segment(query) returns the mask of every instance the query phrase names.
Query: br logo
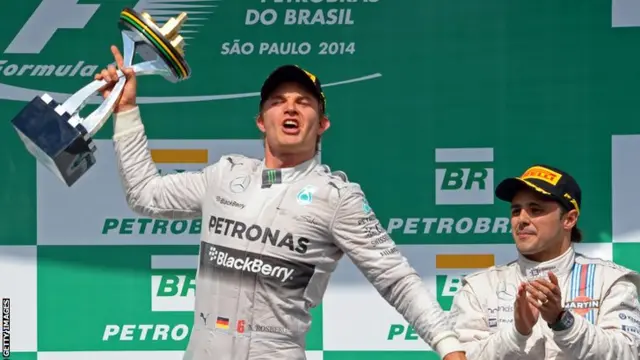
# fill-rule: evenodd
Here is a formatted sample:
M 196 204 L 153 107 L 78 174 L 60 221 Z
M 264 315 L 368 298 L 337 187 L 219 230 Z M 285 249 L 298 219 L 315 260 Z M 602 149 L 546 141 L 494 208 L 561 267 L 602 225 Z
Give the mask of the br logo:
M 435 165 L 435 195 L 436 205 L 478 205 L 493 204 L 494 199 L 493 192 L 493 148 L 436 148 Z

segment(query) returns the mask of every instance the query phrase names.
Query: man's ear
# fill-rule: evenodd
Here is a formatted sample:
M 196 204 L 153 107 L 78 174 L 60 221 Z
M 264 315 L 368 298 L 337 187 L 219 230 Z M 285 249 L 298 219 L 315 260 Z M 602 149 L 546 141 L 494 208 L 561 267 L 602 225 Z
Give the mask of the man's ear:
M 256 117 L 256 124 L 260 131 L 264 134 L 266 131 L 266 129 L 264 125 L 264 119 L 261 113 L 259 113 Z
M 326 115 L 322 115 L 324 116 L 321 116 L 319 125 L 318 134 L 319 136 L 323 134 L 326 130 L 328 130 L 331 124 L 329 119 Z
M 578 214 L 577 210 L 573 209 L 565 214 L 565 216 L 563 220 L 563 226 L 565 230 L 569 230 L 573 228 L 576 224 L 578 219 Z

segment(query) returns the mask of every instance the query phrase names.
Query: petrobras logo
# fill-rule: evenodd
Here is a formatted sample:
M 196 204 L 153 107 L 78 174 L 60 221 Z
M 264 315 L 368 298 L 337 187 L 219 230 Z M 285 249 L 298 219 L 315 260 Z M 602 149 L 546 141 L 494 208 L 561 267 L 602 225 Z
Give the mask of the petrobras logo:
M 113 216 L 105 217 L 101 230 L 102 235 L 139 235 L 196 235 L 200 234 L 201 228 L 201 219 L 184 219 L 176 220 L 154 219 L 131 216 L 121 217 Z M 151 157 L 158 169 L 161 175 L 176 173 L 181 173 L 187 171 L 196 171 L 204 168 L 209 164 L 210 156 L 210 150 L 207 148 L 201 148 L 197 147 L 181 148 L 162 147 L 149 149 Z
M 139 350 L 147 349 L 145 344 L 154 343 L 172 343 L 168 346 L 179 348 L 181 342 L 187 341 L 190 333 L 192 314 L 194 307 L 196 284 L 196 268 L 198 261 L 198 256 L 189 254 L 166 254 L 167 250 L 161 249 L 158 253 L 144 254 L 150 262 L 149 272 L 151 293 L 146 292 L 139 300 L 146 299 L 140 303 L 145 305 L 139 309 L 146 319 L 144 323 L 139 323 L 133 318 L 120 318 L 125 321 L 111 321 L 104 325 L 101 338 L 101 342 L 123 342 L 136 343 L 135 347 Z M 150 314 L 148 307 L 150 294 Z
M 151 312 L 188 312 L 193 311 L 194 307 L 196 284 L 196 268 L 198 261 L 197 255 L 151 255 Z
M 417 264 L 419 273 L 423 273 L 431 287 L 435 285 L 436 299 L 444 311 L 450 311 L 455 296 L 461 290 L 463 277 L 474 272 L 486 269 L 492 266 L 503 264 L 513 260 L 517 253 L 514 245 L 492 244 L 494 245 L 425 245 L 422 249 L 411 250 L 420 254 L 408 254 L 408 258 L 411 263 Z M 403 319 L 387 323 L 386 341 L 404 349 L 417 347 L 422 341 L 415 329 Z M 422 259 L 428 259 L 428 265 L 423 265 L 416 260 L 418 256 Z
M 443 309 L 447 311 L 450 310 L 454 297 L 461 288 L 463 276 L 478 270 L 485 269 L 495 265 L 495 255 L 491 253 L 485 254 L 436 254 L 436 277 L 437 299 Z
M 449 149 L 436 149 L 435 154 L 436 169 L 435 173 L 436 181 L 436 205 L 466 205 L 493 204 L 494 197 L 493 192 L 494 187 L 492 161 L 493 163 L 493 148 L 451 148 Z
M 37 163 L 38 213 L 38 245 L 86 245 L 90 246 L 109 245 L 180 245 L 197 244 L 203 226 L 201 218 L 181 219 L 159 219 L 142 216 L 132 211 L 128 206 L 117 168 L 116 156 L 111 140 L 95 139 L 97 164 L 72 188 L 68 188 L 41 164 Z M 197 173 L 218 160 L 224 155 L 232 153 L 255 157 L 261 157 L 264 151 L 261 139 L 178 140 L 150 139 L 149 147 L 151 157 L 161 175 L 191 172 Z M 59 210 L 62 205 L 65 209 L 64 213 Z
M 390 218 L 387 229 L 390 234 L 400 233 L 410 235 L 456 235 L 507 234 L 511 232 L 509 215 L 507 211 L 504 216 L 491 216 L 496 212 L 492 205 L 494 204 L 494 171 L 493 167 L 494 149 L 490 147 L 481 148 L 436 148 L 433 169 L 433 196 L 438 214 L 417 214 L 413 217 L 403 218 Z M 468 214 L 461 214 L 461 209 Z M 509 237 L 504 241 L 512 241 Z
M 228 29 L 232 19 L 249 22 L 245 17 L 257 11 L 248 9 L 244 3 L 220 0 L 140 0 L 131 2 L 96 0 L 24 0 L 3 4 L 5 17 L 3 31 L 0 37 L 0 49 L 4 48 L 0 61 L 0 100 L 28 101 L 46 92 L 58 101 L 63 101 L 76 91 L 93 80 L 93 76 L 113 60 L 108 48 L 110 44 L 121 45 L 120 31 L 117 25 L 119 13 L 124 6 L 130 6 L 138 12 L 146 11 L 160 25 L 184 11 L 189 16 L 181 31 L 186 45 L 186 59 L 196 76 L 189 79 L 186 84 L 168 84 L 164 86 L 141 86 L 142 95 L 137 98 L 139 104 L 199 102 L 252 97 L 259 96 L 257 80 L 252 76 L 242 81 L 230 81 L 227 66 L 237 66 L 231 50 L 225 50 L 224 45 L 243 49 L 245 44 L 254 44 L 247 40 L 240 45 L 236 39 L 239 35 L 233 33 L 221 35 L 221 23 Z M 380 77 L 379 72 L 338 79 L 332 83 L 326 82 L 325 87 L 369 80 Z M 258 26 L 263 24 L 246 23 L 241 29 L 243 37 L 261 38 Z M 343 56 L 353 55 L 356 51 L 337 42 L 325 45 L 328 52 L 335 44 Z M 211 77 L 227 89 L 217 94 L 211 93 Z M 251 55 L 273 56 L 272 46 L 257 45 L 265 50 Z M 97 94 L 88 100 L 88 104 L 102 103 L 103 99 Z M 235 16 L 219 16 L 221 10 Z M 296 55 L 279 51 L 275 55 Z M 233 86 L 237 83 L 242 84 L 237 89 Z M 215 46 L 221 49 L 215 54 Z M 265 74 L 273 69 L 264 69 Z M 315 51 L 308 56 L 319 54 Z M 211 61 L 212 54 L 217 58 Z M 257 64 L 264 63 L 257 59 Z

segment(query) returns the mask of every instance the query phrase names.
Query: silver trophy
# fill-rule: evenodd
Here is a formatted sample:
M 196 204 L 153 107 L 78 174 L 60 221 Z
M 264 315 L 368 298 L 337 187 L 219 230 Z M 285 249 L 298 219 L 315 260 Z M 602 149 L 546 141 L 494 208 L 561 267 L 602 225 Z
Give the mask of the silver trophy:
M 118 70 L 119 80 L 107 98 L 90 114 L 83 118 L 78 115 L 89 99 L 107 83 L 103 80 L 96 80 L 82 88 L 62 103 L 56 102 L 50 95 L 46 94 L 36 97 L 13 118 L 12 123 L 28 151 L 43 165 L 70 187 L 96 163 L 95 154 L 96 148 L 92 138 L 102 127 L 111 115 L 123 90 L 126 80 L 122 72 Z M 125 8 L 120 15 L 119 27 L 122 34 L 124 67 L 131 67 L 137 75 L 160 75 L 172 83 L 188 79 L 192 72 L 184 58 L 184 40 L 179 33 L 188 16 L 184 12 L 170 19 L 160 28 L 147 12 L 138 13 L 130 8 Z M 145 62 L 132 65 L 133 59 L 137 53 Z

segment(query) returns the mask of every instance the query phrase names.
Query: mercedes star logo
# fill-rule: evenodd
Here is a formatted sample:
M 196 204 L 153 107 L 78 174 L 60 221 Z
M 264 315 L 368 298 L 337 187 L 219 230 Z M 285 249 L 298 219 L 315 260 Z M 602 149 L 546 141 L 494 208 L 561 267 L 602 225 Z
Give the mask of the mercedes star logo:
M 239 193 L 245 191 L 249 185 L 251 180 L 249 176 L 241 176 L 234 179 L 230 182 L 230 191 L 234 193 Z

